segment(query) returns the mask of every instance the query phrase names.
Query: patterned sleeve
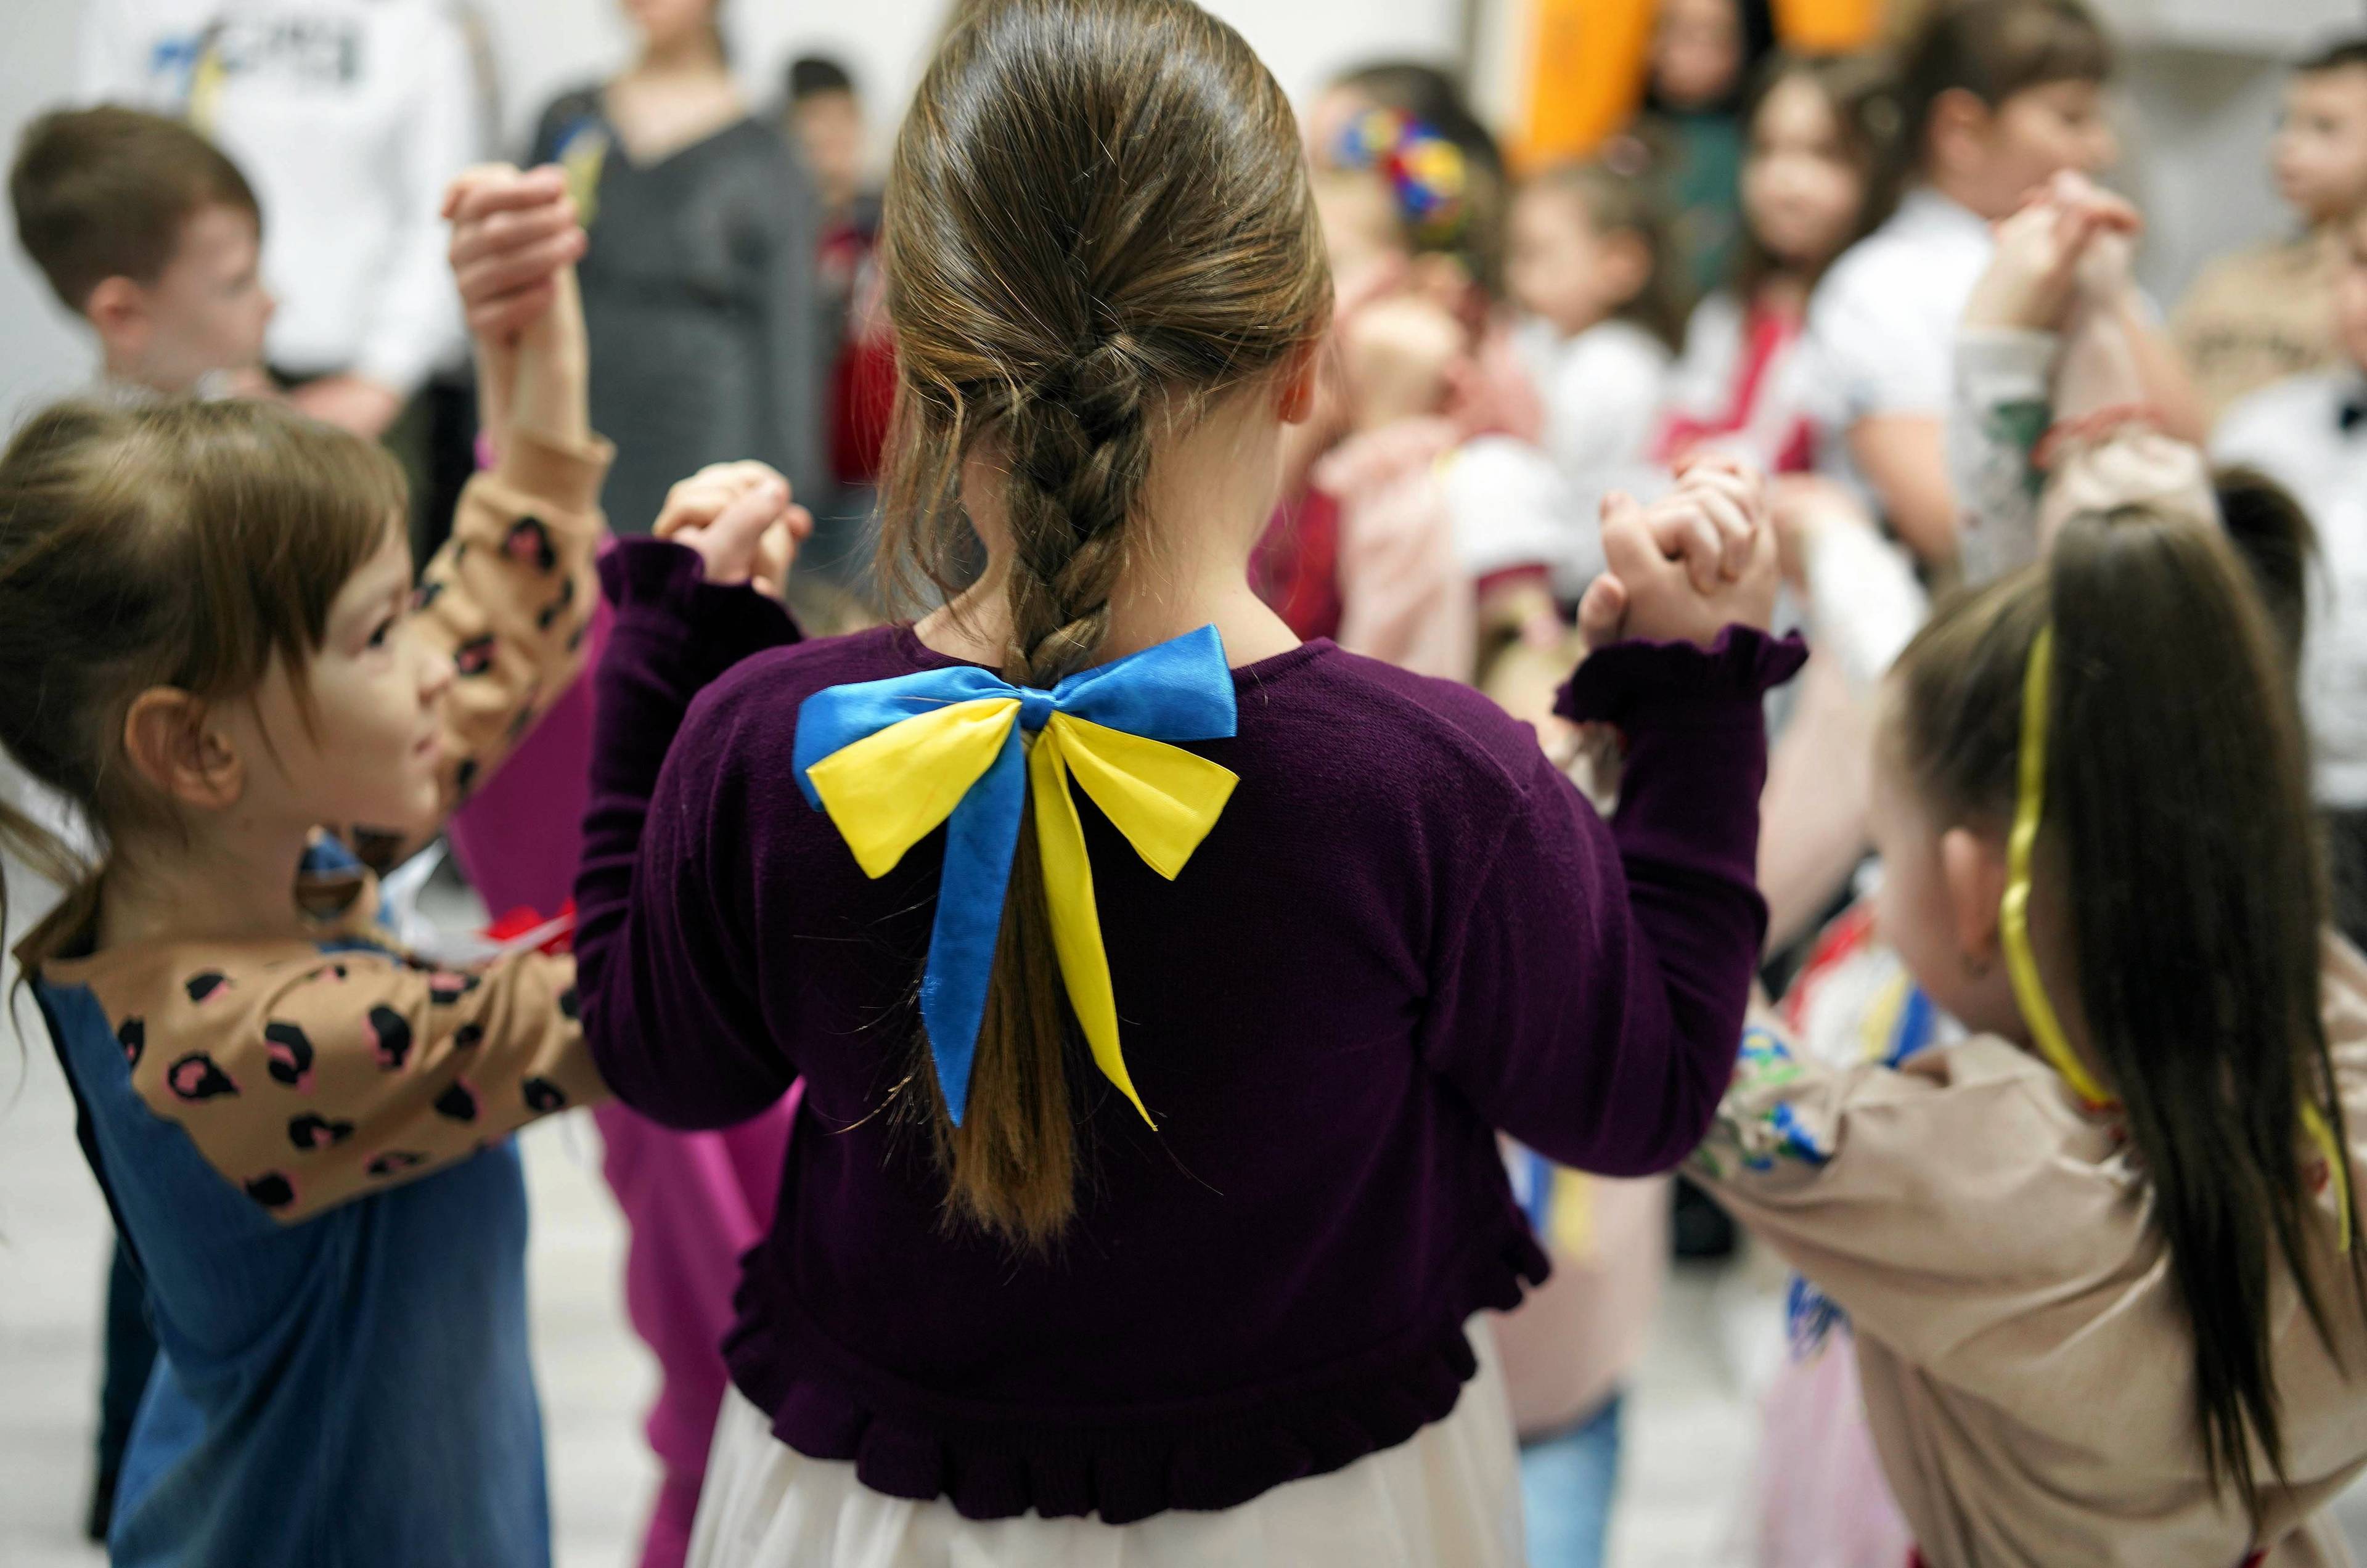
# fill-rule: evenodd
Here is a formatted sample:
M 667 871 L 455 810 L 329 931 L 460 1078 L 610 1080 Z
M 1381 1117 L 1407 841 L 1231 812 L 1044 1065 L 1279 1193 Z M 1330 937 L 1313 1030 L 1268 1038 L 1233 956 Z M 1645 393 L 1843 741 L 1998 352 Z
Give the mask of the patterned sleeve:
M 97 988 L 130 1067 L 134 1090 L 155 1114 L 180 1126 L 214 1168 L 281 1222 L 293 1224 L 354 1199 L 451 1165 L 542 1115 L 606 1098 L 578 1025 L 573 959 L 527 953 L 468 974 L 425 967 L 379 951 L 324 952 L 291 944 L 240 957 L 162 953 L 140 974 Z
M 447 704 L 441 802 L 445 813 L 465 801 L 580 674 L 597 593 L 593 563 L 605 530 L 596 498 L 612 452 L 605 442 L 569 451 L 514 431 L 502 470 L 477 474 L 460 497 L 451 537 L 424 570 L 413 616 L 413 629 L 453 657 L 457 676 Z
M 1974 585 L 1995 580 L 2035 560 L 2038 555 L 2038 511 L 2045 477 L 2034 465 L 2033 453 L 2052 422 L 2051 378 L 2061 344 L 2057 333 L 1967 327 L 1958 335 L 1948 436 L 1950 474 L 1963 510 L 1958 538 L 1965 581 Z

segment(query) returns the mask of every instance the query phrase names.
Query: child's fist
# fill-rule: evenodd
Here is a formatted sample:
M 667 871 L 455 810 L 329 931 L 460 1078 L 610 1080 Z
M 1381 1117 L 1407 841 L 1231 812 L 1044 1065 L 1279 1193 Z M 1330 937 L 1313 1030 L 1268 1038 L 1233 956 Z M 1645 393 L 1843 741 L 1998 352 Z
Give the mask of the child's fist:
M 1777 545 L 1761 502 L 1739 547 L 1739 568 L 1729 575 L 1724 569 L 1727 547 L 1722 525 L 1714 518 L 1723 492 L 1698 486 L 1671 494 L 1648 510 L 1624 495 L 1613 494 L 1604 502 L 1603 532 L 1608 571 L 1590 589 L 1580 606 L 1580 627 L 1591 648 L 1625 637 L 1659 641 L 1689 640 L 1706 647 L 1728 626 L 1740 625 L 1766 631 L 1772 621 L 1778 582 Z M 1703 570 L 1709 550 L 1717 553 Z
M 813 520 L 808 509 L 793 503 L 787 479 L 760 461 L 713 464 L 673 486 L 652 530 L 655 536 L 685 546 L 700 555 L 707 581 L 721 584 L 750 583 L 775 598 L 783 597 L 798 547 L 812 532 Z
M 452 227 L 448 255 L 471 333 L 492 343 L 506 344 L 542 315 L 555 298 L 558 273 L 582 256 L 587 243 L 562 174 L 554 165 L 522 172 L 507 164 L 485 164 L 463 172 L 449 186 L 441 210 Z

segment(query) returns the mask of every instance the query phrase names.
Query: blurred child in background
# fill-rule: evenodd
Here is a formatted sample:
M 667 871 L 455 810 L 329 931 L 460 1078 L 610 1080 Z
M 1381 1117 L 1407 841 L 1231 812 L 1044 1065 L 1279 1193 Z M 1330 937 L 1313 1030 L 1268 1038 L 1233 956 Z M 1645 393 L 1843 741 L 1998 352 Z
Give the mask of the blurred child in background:
M 274 304 L 260 277 L 261 214 L 254 191 L 234 163 L 200 134 L 178 121 L 116 106 L 47 114 L 26 129 L 9 182 L 18 240 L 64 306 L 89 325 L 99 347 L 98 391 L 109 399 L 137 402 L 184 395 L 262 390 L 262 345 Z
M 2244 395 L 2281 378 L 2324 369 L 2341 360 L 2333 298 L 2341 263 L 2343 221 L 2367 199 L 2367 37 L 2338 43 L 2300 62 L 2285 89 L 2283 111 L 2271 161 L 2280 193 L 2300 221 L 2300 231 L 2284 241 L 2254 247 L 2214 262 L 2192 286 L 2174 318 L 2175 337 L 2195 378 L 2206 416 L 2214 421 Z
M 1741 166 L 1743 231 L 1728 275 L 1693 311 L 1655 449 L 1670 458 L 1704 441 L 1738 454 L 1772 473 L 1798 472 L 1814 466 L 1813 434 L 1807 421 L 1806 367 L 1797 352 L 1810 293 L 1839 254 L 1886 219 L 1895 204 L 1901 107 L 1895 87 L 1877 64 L 1860 57 L 1780 57 L 1771 65 L 1749 107 L 1749 146 Z
M 895 379 L 894 344 L 886 321 L 877 250 L 881 197 L 869 174 L 865 108 L 852 75 L 842 63 L 825 55 L 795 59 L 787 72 L 786 122 L 815 182 L 821 209 L 819 292 L 835 348 L 829 373 L 826 433 L 830 476 L 843 493 L 817 510 L 818 538 L 806 553 L 810 570 L 819 568 L 844 580 L 858 575 L 863 532 L 888 431 Z
M 1648 451 L 1682 330 L 1678 277 L 1679 262 L 1654 186 L 1642 174 L 1591 162 L 1548 168 L 1523 185 L 1513 205 L 1508 280 L 1512 299 L 1523 313 L 1519 344 L 1546 406 L 1543 446 L 1560 468 L 1580 515 L 1593 516 L 1603 495 L 1617 490 L 1649 492 L 1655 486 Z
M 1762 62 L 1775 47 L 1775 28 L 1770 0 L 1660 0 L 1655 17 L 1644 104 L 1637 129 L 1660 160 L 1672 214 L 1671 235 L 1682 257 L 1686 296 L 1695 298 L 1725 282 L 1744 224 L 1738 178 L 1746 150 L 1750 96 Z
M 2333 291 L 2343 361 L 2336 367 L 2271 384 L 2235 404 L 2221 422 L 2212 446 L 2217 460 L 2255 468 L 2293 492 L 2316 525 L 2320 545 L 2317 610 L 2303 660 L 2303 705 L 2313 743 L 2313 789 L 2328 829 L 2336 921 L 2355 942 L 2367 938 L 2367 215 L 2360 215 L 2343 227 Z
M 1864 484 L 1884 518 L 1927 566 L 1944 565 L 1954 556 L 1958 502 L 1949 480 L 1943 434 L 1957 321 L 1995 246 L 1989 228 L 2061 171 L 2093 173 L 2114 161 L 2117 142 L 2104 118 L 2103 87 L 2112 70 L 2112 48 L 2100 24 L 2078 0 L 1975 0 L 1934 10 L 1907 50 L 1902 71 L 1908 153 L 1913 164 L 1912 182 L 1894 217 L 1835 264 L 1812 298 L 1807 332 L 1817 357 L 1818 414 L 1827 461 Z M 2147 392 L 2179 434 L 2199 437 L 2200 416 L 2175 355 L 2158 332 L 2133 315 L 2130 336 L 2146 359 Z

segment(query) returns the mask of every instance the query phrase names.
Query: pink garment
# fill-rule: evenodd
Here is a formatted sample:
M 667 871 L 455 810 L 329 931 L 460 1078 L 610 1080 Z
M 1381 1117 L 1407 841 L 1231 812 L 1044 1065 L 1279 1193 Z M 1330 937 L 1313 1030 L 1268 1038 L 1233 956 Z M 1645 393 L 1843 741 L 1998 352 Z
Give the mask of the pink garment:
M 662 1384 L 644 1429 L 664 1472 L 644 1541 L 640 1568 L 680 1568 L 685 1561 L 714 1426 L 729 1377 L 719 1348 L 730 1323 L 741 1256 L 767 1230 L 773 1214 L 801 1086 L 761 1116 L 726 1131 L 687 1134 L 667 1130 L 617 1103 L 594 1111 L 606 1146 L 603 1169 L 628 1223 L 625 1292 L 630 1320 L 659 1361 Z M 522 908 L 554 916 L 571 897 L 586 800 L 593 724 L 592 678 L 614 617 L 604 600 L 595 611 L 586 671 L 550 708 L 503 766 L 450 821 L 448 835 L 457 861 L 496 917 Z
M 1757 1539 L 1751 1559 L 1757 1568 L 1895 1568 L 1909 1560 L 1915 1542 L 1890 1493 L 1865 1415 L 1854 1345 L 1846 1325 L 1836 1327 L 1822 1347 L 1806 1360 L 1786 1360 L 1765 1394 L 1754 1508 Z
M 1524 1440 L 1565 1431 L 1601 1409 L 1620 1388 L 1643 1354 L 1666 1278 L 1671 1182 L 1665 1177 L 1631 1180 L 1557 1177 L 1555 1202 L 1582 1201 L 1588 1213 L 1574 1224 L 1550 1221 L 1544 1235 L 1553 1262 L 1553 1275 L 1512 1313 L 1493 1319 L 1516 1427 Z
M 732 1298 L 740 1278 L 740 1258 L 771 1225 L 789 1137 L 802 1092 L 801 1083 L 771 1110 L 749 1122 L 719 1132 L 677 1134 L 613 1101 L 594 1111 L 605 1145 L 603 1170 L 630 1226 L 626 1268 L 626 1300 L 630 1321 L 659 1360 L 663 1382 L 644 1431 L 664 1471 L 644 1541 L 640 1568 L 680 1568 L 685 1560 L 717 1416 L 730 1379 L 719 1348 L 733 1321 Z
M 1438 463 L 1460 443 L 1457 428 L 1444 418 L 1413 418 L 1351 436 L 1319 459 L 1311 472 L 1311 484 L 1338 501 L 1340 513 L 1337 571 L 1342 614 L 1336 639 L 1341 647 L 1423 674 L 1461 682 L 1471 680 L 1478 654 L 1475 591 L 1458 558 L 1451 513 Z

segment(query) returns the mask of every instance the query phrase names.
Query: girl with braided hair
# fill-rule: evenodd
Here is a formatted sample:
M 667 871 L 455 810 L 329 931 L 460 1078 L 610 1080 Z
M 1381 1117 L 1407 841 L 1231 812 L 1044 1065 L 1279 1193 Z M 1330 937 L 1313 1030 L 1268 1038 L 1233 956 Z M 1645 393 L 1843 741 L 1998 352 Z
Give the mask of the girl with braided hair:
M 1285 430 L 1306 416 L 1331 298 L 1305 162 L 1286 98 L 1239 36 L 1186 0 L 999 0 L 955 28 L 903 125 L 886 194 L 882 254 L 900 375 L 886 487 L 888 576 L 944 597 L 915 623 L 802 641 L 779 618 L 719 617 L 687 644 L 677 617 L 703 587 L 697 559 L 665 540 L 628 540 L 605 563 L 617 622 L 603 664 L 577 943 L 583 1027 L 620 1098 L 670 1126 L 723 1126 L 807 1084 L 771 1229 L 744 1259 L 725 1406 L 691 1547 L 692 1563 L 1513 1564 L 1523 1558 L 1517 1471 L 1502 1380 L 1477 1313 L 1511 1307 L 1546 1270 L 1497 1156 L 1497 1128 L 1574 1168 L 1624 1175 L 1667 1169 L 1695 1145 L 1732 1070 L 1764 912 L 1752 886 L 1763 694 L 1799 657 L 1767 636 L 1774 551 L 1751 480 L 1703 479 L 1653 509 L 1608 508 L 1609 575 L 1584 606 L 1596 644 L 1562 707 L 1626 735 L 1625 800 L 1607 824 L 1544 758 L 1533 735 L 1473 692 L 1297 639 L 1251 591 L 1247 563 L 1280 487 Z

